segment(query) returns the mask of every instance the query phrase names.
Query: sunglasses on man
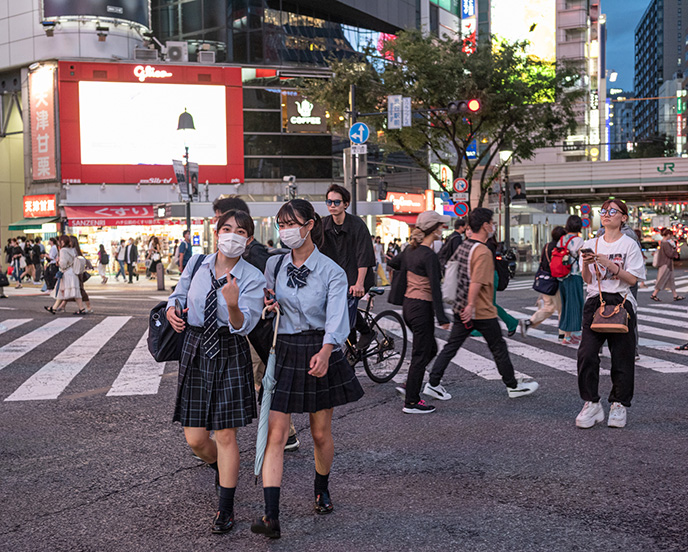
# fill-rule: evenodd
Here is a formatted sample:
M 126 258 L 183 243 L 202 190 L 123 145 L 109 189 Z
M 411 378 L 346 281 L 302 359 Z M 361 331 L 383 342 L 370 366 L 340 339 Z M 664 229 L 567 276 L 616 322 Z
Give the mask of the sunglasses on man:
M 339 199 L 332 200 L 327 198 L 325 202 L 327 206 L 332 206 L 330 205 L 338 206 L 343 202 L 341 201 L 343 200 Z

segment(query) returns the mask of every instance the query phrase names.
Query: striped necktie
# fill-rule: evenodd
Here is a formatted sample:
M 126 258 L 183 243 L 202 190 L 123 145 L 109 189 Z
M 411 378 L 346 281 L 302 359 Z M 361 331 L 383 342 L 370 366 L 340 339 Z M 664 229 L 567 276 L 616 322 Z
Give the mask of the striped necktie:
M 214 276 L 211 270 L 210 275 L 212 284 L 212 288 L 206 297 L 204 313 L 204 320 L 202 340 L 202 346 L 207 357 L 212 359 L 217 355 L 220 349 L 219 344 L 219 329 L 217 326 L 217 290 L 226 283 L 226 276 L 224 276 L 218 281 Z
M 287 267 L 287 275 L 288 279 L 287 283 L 287 287 L 296 288 L 300 288 L 306 285 L 306 280 L 311 271 L 304 265 L 298 268 L 296 268 L 291 262 Z

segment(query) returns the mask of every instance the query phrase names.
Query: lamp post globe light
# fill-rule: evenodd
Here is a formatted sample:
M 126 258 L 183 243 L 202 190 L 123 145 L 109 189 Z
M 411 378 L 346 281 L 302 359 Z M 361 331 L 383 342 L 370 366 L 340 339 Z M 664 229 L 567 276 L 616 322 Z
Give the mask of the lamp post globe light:
M 503 196 L 505 221 L 504 224 L 504 251 L 508 251 L 510 248 L 510 204 L 509 171 L 510 162 L 514 152 L 509 149 L 502 149 L 499 153 L 500 162 L 504 165 L 504 181 L 502 197 Z
M 186 131 L 195 130 L 193 118 L 191 114 L 185 108 L 184 112 L 179 115 L 177 131 L 182 130 L 184 137 L 184 142 L 185 152 L 184 156 L 185 162 L 185 172 L 187 189 L 186 212 L 186 228 L 190 235 L 191 227 L 191 209 L 190 204 L 192 200 L 192 191 L 190 186 L 189 171 L 189 149 L 186 138 Z

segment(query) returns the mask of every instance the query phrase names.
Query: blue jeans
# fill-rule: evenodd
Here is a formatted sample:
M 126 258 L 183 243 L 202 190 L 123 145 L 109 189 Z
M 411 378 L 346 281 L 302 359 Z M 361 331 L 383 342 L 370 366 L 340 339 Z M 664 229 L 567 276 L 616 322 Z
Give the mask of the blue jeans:
M 117 260 L 119 267 L 119 268 L 114 278 L 118 278 L 121 272 L 121 274 L 123 279 L 126 279 L 125 266 L 125 262 L 120 260 Z

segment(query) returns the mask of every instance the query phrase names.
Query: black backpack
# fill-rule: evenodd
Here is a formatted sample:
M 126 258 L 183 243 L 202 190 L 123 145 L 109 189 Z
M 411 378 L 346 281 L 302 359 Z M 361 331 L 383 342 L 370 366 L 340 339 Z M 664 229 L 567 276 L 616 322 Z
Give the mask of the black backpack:
M 509 281 L 511 277 L 511 272 L 509 266 L 510 262 L 499 254 L 496 254 L 494 258 L 494 263 L 498 278 L 496 291 L 503 291 L 507 288 Z

